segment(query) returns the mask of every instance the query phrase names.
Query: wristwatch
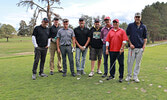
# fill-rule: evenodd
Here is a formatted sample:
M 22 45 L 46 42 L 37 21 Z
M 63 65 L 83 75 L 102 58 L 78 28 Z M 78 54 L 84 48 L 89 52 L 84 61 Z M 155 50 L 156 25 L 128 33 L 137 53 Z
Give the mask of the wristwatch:
M 83 46 L 84 49 L 87 47 Z

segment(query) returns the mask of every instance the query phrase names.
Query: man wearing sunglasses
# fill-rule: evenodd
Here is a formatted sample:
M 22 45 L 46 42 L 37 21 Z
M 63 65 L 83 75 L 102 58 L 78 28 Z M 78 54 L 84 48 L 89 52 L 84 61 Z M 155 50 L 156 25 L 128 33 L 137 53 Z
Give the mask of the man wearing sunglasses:
M 119 65 L 119 82 L 122 82 L 123 81 L 124 67 L 124 47 L 128 38 L 125 31 L 123 29 L 119 28 L 119 21 L 118 19 L 114 19 L 113 22 L 113 27 L 109 32 L 106 39 L 106 54 L 110 54 L 110 75 L 107 79 L 107 80 L 114 79 L 115 77 L 115 62 L 117 58 Z M 109 52 L 108 49 L 109 45 L 110 47 Z
M 143 53 L 144 50 L 147 42 L 147 31 L 146 27 L 141 21 L 141 15 L 140 13 L 136 13 L 135 16 L 135 21 L 134 23 L 130 23 L 128 26 L 126 31 L 129 38 L 129 39 L 128 43 L 129 41 L 128 57 L 127 64 L 128 62 L 128 74 L 126 79 L 124 80 L 129 81 L 130 81 L 132 76 L 132 70 L 133 64 L 136 58 L 136 64 L 134 70 L 133 76 L 133 80 L 136 82 L 140 82 L 139 78 L 138 80 L 138 76 L 140 69 L 140 65 Z
M 33 72 L 32 79 L 35 80 L 36 78 L 36 71 L 38 66 L 39 58 L 40 60 L 40 67 L 39 76 L 42 77 L 47 77 L 49 76 L 43 73 L 45 61 L 46 56 L 48 47 L 50 46 L 49 31 L 49 29 L 47 28 L 49 20 L 46 18 L 45 17 L 42 21 L 42 24 L 40 26 L 36 26 L 34 29 L 32 36 L 32 41 L 35 48 L 35 52 L 34 50 L 35 55 L 34 60 L 32 72 Z
M 69 20 L 67 19 L 63 19 L 63 28 L 59 29 L 59 30 L 57 34 L 57 49 L 59 54 L 61 51 L 63 62 L 63 75 L 61 76 L 66 77 L 67 69 L 66 55 L 68 55 L 68 57 L 70 65 L 71 74 L 74 78 L 75 77 L 74 68 L 73 53 L 75 50 L 75 36 L 74 31 L 70 28 L 68 27 L 69 23 Z M 71 45 L 71 40 L 72 40 L 73 45 L 73 49 Z

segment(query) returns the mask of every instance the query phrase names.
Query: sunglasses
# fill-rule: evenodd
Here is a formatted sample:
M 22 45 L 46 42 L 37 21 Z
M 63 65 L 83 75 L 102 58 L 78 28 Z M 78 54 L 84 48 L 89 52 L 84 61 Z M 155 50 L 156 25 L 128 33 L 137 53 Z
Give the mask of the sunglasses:
M 119 23 L 117 21 L 113 21 L 113 23 Z
M 135 18 L 140 18 L 140 16 L 135 16 Z

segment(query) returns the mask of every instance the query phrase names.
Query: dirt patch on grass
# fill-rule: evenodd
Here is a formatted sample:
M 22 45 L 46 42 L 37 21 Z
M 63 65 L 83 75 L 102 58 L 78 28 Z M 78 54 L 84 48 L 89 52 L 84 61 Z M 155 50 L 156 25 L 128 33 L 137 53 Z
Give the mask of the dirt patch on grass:
M 35 53 L 33 52 L 22 52 L 20 53 L 16 53 L 12 55 L 31 55 Z

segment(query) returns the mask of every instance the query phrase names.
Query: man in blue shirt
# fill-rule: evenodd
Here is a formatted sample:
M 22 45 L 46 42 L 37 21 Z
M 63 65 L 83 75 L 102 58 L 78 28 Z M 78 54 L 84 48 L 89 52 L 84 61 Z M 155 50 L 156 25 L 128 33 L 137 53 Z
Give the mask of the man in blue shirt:
M 141 15 L 140 13 L 136 13 L 135 16 L 135 21 L 134 23 L 130 23 L 128 26 L 126 31 L 128 36 L 129 36 L 129 41 L 128 58 L 127 62 L 128 66 L 128 74 L 126 79 L 124 80 L 129 81 L 130 81 L 132 76 L 132 70 L 133 64 L 136 58 L 136 64 L 134 70 L 133 80 L 136 82 L 137 82 L 141 81 L 138 79 L 138 75 L 140 70 L 140 65 L 142 57 L 143 52 L 145 48 L 147 41 L 147 31 L 146 27 L 141 21 Z

